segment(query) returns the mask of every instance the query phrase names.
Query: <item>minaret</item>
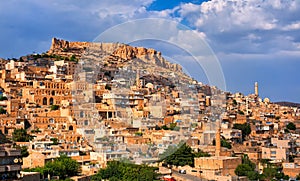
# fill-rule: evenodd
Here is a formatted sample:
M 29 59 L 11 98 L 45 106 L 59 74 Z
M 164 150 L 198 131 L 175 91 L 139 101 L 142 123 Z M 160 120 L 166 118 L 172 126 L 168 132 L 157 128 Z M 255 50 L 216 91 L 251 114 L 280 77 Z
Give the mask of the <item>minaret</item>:
M 219 126 L 218 129 L 216 133 L 216 145 L 215 156 L 217 156 L 217 157 L 221 155 L 220 152 L 221 154 L 221 130 Z
M 136 79 L 136 86 L 139 90 L 141 87 L 140 78 L 140 74 L 138 69 L 137 68 Z
M 258 96 L 259 95 L 258 92 L 258 82 L 255 82 L 255 95 Z

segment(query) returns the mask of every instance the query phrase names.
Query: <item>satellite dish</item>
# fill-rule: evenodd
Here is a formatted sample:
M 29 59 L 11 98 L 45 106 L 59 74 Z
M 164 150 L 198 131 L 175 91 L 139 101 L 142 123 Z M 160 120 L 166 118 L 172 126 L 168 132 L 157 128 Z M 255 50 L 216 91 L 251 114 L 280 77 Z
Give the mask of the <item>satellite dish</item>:
M 19 158 L 15 158 L 14 161 L 14 163 L 18 163 L 19 160 L 17 159 Z

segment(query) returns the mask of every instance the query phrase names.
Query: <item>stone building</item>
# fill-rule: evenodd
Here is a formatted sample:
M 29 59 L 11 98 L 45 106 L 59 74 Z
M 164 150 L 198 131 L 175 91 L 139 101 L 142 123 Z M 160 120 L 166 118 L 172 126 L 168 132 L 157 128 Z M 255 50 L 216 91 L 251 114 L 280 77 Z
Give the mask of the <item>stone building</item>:
M 57 105 L 61 105 L 62 100 L 68 100 L 71 102 L 72 97 L 70 88 L 68 86 L 65 82 L 39 81 L 39 82 L 35 81 L 33 87 L 27 88 L 23 88 L 23 99 L 25 99 L 26 103 L 32 102 L 37 104 L 41 106 Z
M 215 156 L 209 157 L 203 157 L 195 158 L 194 160 L 195 168 L 201 173 L 200 177 L 211 180 L 211 179 L 215 179 L 219 176 L 235 176 L 234 170 L 235 170 L 238 165 L 242 163 L 242 159 L 240 157 L 236 157 L 222 156 L 221 141 L 220 127 L 217 131 L 216 136 L 216 141 Z
M 18 150 L 13 148 L 7 147 L 10 145 L 0 145 L 0 179 L 3 180 L 21 180 L 20 178 L 20 174 L 22 163 L 21 150 Z

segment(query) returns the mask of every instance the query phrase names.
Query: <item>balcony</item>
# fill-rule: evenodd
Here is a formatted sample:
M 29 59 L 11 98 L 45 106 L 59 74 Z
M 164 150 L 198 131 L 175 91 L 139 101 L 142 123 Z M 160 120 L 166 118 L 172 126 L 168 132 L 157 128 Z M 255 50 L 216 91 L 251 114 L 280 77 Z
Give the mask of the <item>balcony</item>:
M 6 150 L 7 156 L 20 156 L 21 155 L 21 151 L 19 150 Z
M 5 151 L 4 150 L 0 150 L 0 157 L 6 156 L 5 155 Z
M 21 169 L 21 165 L 7 165 L 6 167 L 6 171 L 20 171 Z
M 7 171 L 6 170 L 6 166 L 0 166 L 0 173 L 3 172 Z

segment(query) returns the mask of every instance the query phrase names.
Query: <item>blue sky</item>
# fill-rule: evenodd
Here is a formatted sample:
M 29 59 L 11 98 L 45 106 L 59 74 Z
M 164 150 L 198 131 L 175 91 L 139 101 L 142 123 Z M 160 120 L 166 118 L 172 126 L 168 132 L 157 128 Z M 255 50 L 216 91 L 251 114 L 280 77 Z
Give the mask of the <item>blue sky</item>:
M 228 91 L 248 94 L 253 92 L 254 81 L 259 81 L 260 94 L 262 98 L 268 97 L 273 101 L 280 101 L 285 100 L 289 101 L 300 102 L 300 81 L 299 77 L 300 59 L 300 1 L 296 0 L 227 0 L 195 1 L 137 0 L 130 1 L 116 0 L 91 0 L 87 1 L 75 0 L 62 0 L 58 1 L 48 0 L 12 0 L 0 2 L 0 57 L 7 58 L 17 57 L 35 52 L 44 52 L 49 49 L 52 36 L 72 41 L 91 41 L 102 32 L 115 25 L 129 21 L 144 18 L 162 18 L 182 23 L 200 34 L 210 46 L 222 65 Z M 201 70 L 196 70 L 187 60 L 183 66 L 195 77 L 199 80 L 205 82 L 206 80 Z M 151 46 L 159 50 L 167 49 L 154 43 L 144 45 Z M 183 45 L 187 40 L 181 39 Z M 167 52 L 162 54 L 168 56 Z M 143 45 L 142 41 L 139 45 Z

